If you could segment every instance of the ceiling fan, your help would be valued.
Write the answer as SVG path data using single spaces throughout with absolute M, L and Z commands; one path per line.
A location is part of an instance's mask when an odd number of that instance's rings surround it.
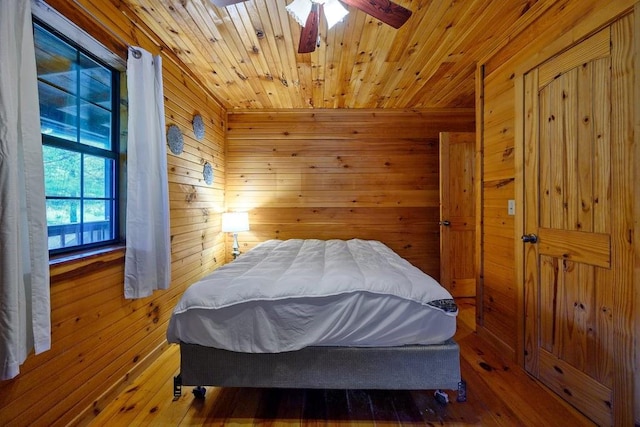
M 411 11 L 389 0 L 295 0 L 286 6 L 287 10 L 303 28 L 301 32 L 298 53 L 309 53 L 314 51 L 316 47 L 320 45 L 318 36 L 320 13 L 321 8 L 324 13 L 328 29 L 340 21 L 348 14 L 348 10 L 340 2 L 359 9 L 396 29 L 401 27 L 411 16 Z M 246 0 L 210 0 L 217 6 L 222 7 Z

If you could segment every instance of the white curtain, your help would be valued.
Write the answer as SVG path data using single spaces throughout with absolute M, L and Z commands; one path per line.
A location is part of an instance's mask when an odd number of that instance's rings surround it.
M 44 178 L 35 56 L 32 27 L 30 2 L 23 0 L 0 0 L 0 380 L 14 378 L 32 348 L 36 354 L 50 349 L 51 344 L 49 270 L 44 185 Z
M 125 298 L 130 299 L 148 297 L 155 289 L 165 289 L 169 287 L 171 273 L 170 258 L 169 210 L 165 122 L 162 77 L 162 64 L 160 56 L 153 56 L 142 48 L 131 47 L 128 54 L 127 73 L 128 99 L 127 183 L 125 282 Z

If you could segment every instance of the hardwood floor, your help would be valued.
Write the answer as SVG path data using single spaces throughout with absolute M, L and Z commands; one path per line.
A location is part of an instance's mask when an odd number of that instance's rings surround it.
M 513 426 L 570 426 L 593 425 L 584 417 L 530 377 L 512 362 L 505 361 L 473 332 L 475 325 L 475 313 L 473 301 L 457 300 L 460 310 L 456 339 L 460 346 L 462 375 L 467 382 L 467 402 L 457 403 L 455 392 L 448 392 L 451 402 L 445 406 L 436 402 L 431 391 L 327 390 L 298 390 L 227 388 L 208 387 L 205 400 L 195 399 L 189 388 L 184 387 L 182 397 L 172 400 L 172 380 L 179 368 L 179 348 L 173 345 L 165 352 L 121 394 L 104 408 L 95 408 L 97 413 L 90 425 L 95 426 L 199 426 L 222 425 L 305 426 L 382 425 Z

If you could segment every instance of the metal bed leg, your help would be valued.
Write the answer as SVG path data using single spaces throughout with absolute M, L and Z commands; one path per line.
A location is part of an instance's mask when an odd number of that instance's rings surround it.
M 182 393 L 182 379 L 180 374 L 176 375 L 178 376 L 174 376 L 173 387 L 173 394 L 174 400 L 178 399 L 181 397 Z
M 458 385 L 457 402 L 466 402 L 467 400 L 467 386 L 466 382 L 462 378 Z

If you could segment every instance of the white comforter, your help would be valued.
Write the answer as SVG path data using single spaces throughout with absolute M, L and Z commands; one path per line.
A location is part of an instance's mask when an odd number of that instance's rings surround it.
M 447 312 L 427 304 L 433 300 L 451 299 L 451 295 L 433 279 L 400 257 L 381 242 L 360 240 L 294 240 L 268 240 L 188 288 L 175 309 L 169 325 L 167 336 L 169 342 L 185 342 L 242 352 L 278 352 L 295 350 L 311 345 L 390 346 L 410 344 L 431 344 L 444 341 L 455 333 L 455 312 Z

